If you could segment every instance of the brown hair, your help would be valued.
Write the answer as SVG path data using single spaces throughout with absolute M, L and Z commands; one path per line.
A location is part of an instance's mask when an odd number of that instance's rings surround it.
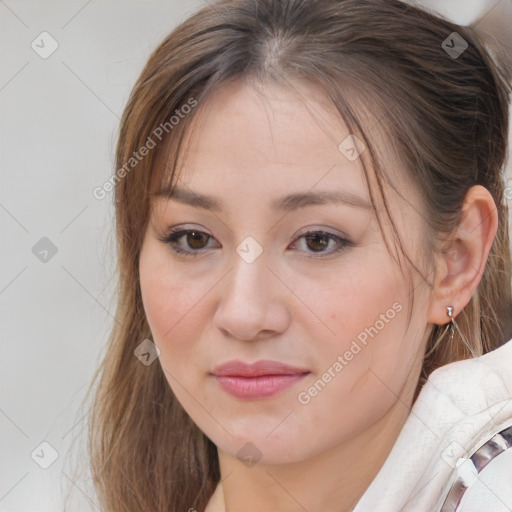
M 200 103 L 229 80 L 251 77 L 290 84 L 292 80 L 313 80 L 325 90 L 347 126 L 366 146 L 362 161 L 367 182 L 370 168 L 378 186 L 370 193 L 373 201 L 380 199 L 386 206 L 382 182 L 389 182 L 370 132 L 377 126 L 399 155 L 412 182 L 422 191 L 428 229 L 429 254 L 421 256 L 426 259 L 448 239 L 459 219 L 467 190 L 478 183 L 490 191 L 498 209 L 499 225 L 483 276 L 470 302 L 457 317 L 457 323 L 471 346 L 467 347 L 458 334 L 425 359 L 417 393 L 430 372 L 446 363 L 491 351 L 511 336 L 511 267 L 503 173 L 507 147 L 509 77 L 471 29 L 459 26 L 399 0 L 223 0 L 212 2 L 182 23 L 153 52 L 135 85 L 122 118 L 116 156 L 116 169 L 124 169 L 115 183 L 116 239 L 118 258 L 118 298 L 116 318 L 105 357 L 93 380 L 98 379 L 89 426 L 89 444 L 93 480 L 105 512 L 172 512 L 204 509 L 220 477 L 216 446 L 196 426 L 174 396 L 159 364 L 143 365 L 133 354 L 138 345 L 151 335 L 142 304 L 138 270 L 139 256 L 155 189 L 173 186 L 185 135 L 197 110 L 183 109 L 186 104 Z M 131 168 L 125 166 L 137 151 L 155 137 L 155 128 L 165 126 L 166 138 Z M 469 44 L 460 56 L 449 55 L 442 44 L 455 31 Z M 377 114 L 376 124 L 365 130 L 362 114 Z M 433 325 L 427 350 L 434 344 L 442 327 Z M 393 239 L 396 248 L 402 248 L 395 229 Z M 155 164 L 158 154 L 170 167 Z M 168 120 L 185 111 L 176 124 Z

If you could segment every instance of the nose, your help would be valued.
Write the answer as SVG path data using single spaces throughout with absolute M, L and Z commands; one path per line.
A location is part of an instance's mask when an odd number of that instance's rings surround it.
M 286 331 L 290 322 L 290 315 L 286 301 L 290 295 L 289 291 L 267 266 L 265 258 L 261 256 L 251 263 L 247 263 L 235 253 L 233 260 L 233 267 L 223 280 L 223 284 L 219 289 L 220 297 L 214 317 L 214 324 L 225 336 L 236 339 L 248 341 L 270 338 Z

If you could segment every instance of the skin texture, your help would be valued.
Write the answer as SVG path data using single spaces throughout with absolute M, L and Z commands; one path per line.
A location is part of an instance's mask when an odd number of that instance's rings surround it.
M 373 210 L 345 204 L 312 205 L 286 213 L 271 210 L 271 200 L 292 193 L 324 190 L 349 192 L 370 201 L 359 160 L 349 161 L 337 147 L 350 134 L 321 90 L 310 84 L 298 83 L 295 89 L 267 84 L 262 87 L 239 80 L 224 87 L 201 106 L 201 122 L 193 129 L 178 186 L 218 198 L 224 208 L 218 213 L 162 198 L 155 202 L 140 255 L 140 281 L 145 311 L 168 383 L 190 417 L 218 448 L 225 505 L 227 511 L 342 511 L 353 507 L 383 464 L 409 413 L 431 324 L 448 322 L 445 306 L 454 305 L 456 314 L 467 304 L 480 279 L 496 228 L 496 213 L 489 193 L 481 187 L 473 187 L 450 253 L 437 252 L 430 269 L 419 264 L 433 289 L 415 272 L 403 273 L 388 253 Z M 265 358 L 308 369 L 309 373 L 302 381 L 272 397 L 254 400 L 238 399 L 224 392 L 210 373 L 216 365 L 236 358 L 250 363 Z M 391 189 L 386 194 L 406 251 L 421 261 L 426 229 L 420 194 L 409 183 L 392 154 L 386 156 L 406 203 Z M 198 241 L 184 235 L 174 245 L 200 254 L 194 257 L 174 253 L 172 246 L 161 241 L 172 227 L 179 227 L 209 234 Z M 338 241 L 327 238 L 325 248 L 301 235 L 310 230 L 321 230 L 349 239 L 350 243 L 337 253 Z M 248 235 L 254 238 L 264 251 L 250 264 L 235 251 Z M 313 396 L 306 391 L 330 369 L 331 380 Z M 352 342 L 373 325 L 379 331 L 356 349 Z M 236 455 L 244 447 L 258 460 L 249 468 Z M 409 278 L 414 288 L 414 309 L 409 311 Z M 344 362 L 341 372 L 332 368 L 340 355 Z M 352 348 L 352 358 L 344 356 Z

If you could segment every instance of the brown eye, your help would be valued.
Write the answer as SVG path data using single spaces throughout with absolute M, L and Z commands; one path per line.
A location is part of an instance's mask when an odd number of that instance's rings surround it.
M 306 236 L 307 244 L 308 248 L 309 248 L 316 252 L 321 251 L 327 247 L 329 243 L 329 238 L 326 234 L 320 233 L 316 233 L 311 235 Z
M 328 256 L 345 250 L 355 245 L 347 239 L 330 232 L 318 230 L 303 233 L 293 244 L 293 248 L 297 249 L 310 254 L 316 254 L 320 257 Z
M 190 231 L 185 235 L 188 244 L 190 248 L 195 249 L 201 249 L 205 246 L 208 241 L 209 236 L 204 233 L 197 231 Z
M 207 244 L 213 237 L 199 230 L 187 229 L 174 229 L 166 236 L 160 239 L 162 242 L 171 246 L 172 250 L 186 256 L 196 256 L 201 254 L 203 249 L 208 248 Z

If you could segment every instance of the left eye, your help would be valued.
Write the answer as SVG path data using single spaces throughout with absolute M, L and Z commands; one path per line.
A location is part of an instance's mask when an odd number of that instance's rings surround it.
M 160 241 L 170 245 L 172 250 L 178 253 L 188 256 L 198 256 L 201 250 L 207 248 L 208 241 L 214 237 L 202 231 L 190 229 L 178 229 L 171 232 Z M 310 231 L 301 235 L 293 242 L 292 247 L 299 241 L 305 242 L 305 247 L 313 253 L 322 254 L 332 254 L 347 248 L 353 244 L 348 240 L 329 232 L 318 230 L 316 231 Z M 326 251 L 330 244 L 331 250 Z
M 352 244 L 349 241 L 339 236 L 329 232 L 321 231 L 311 231 L 301 235 L 297 240 L 304 241 L 307 248 L 312 250 L 313 253 L 325 253 L 329 254 L 337 252 Z M 331 242 L 332 242 L 330 251 L 325 251 Z
M 297 240 L 304 241 L 307 248 L 312 250 L 315 253 L 321 253 L 328 252 L 324 250 L 328 247 L 331 242 L 332 242 L 331 248 L 336 247 L 336 243 L 338 243 L 338 247 L 331 252 L 336 252 L 342 248 L 341 246 L 347 245 L 348 241 L 334 234 L 323 231 L 311 231 L 300 236 Z

